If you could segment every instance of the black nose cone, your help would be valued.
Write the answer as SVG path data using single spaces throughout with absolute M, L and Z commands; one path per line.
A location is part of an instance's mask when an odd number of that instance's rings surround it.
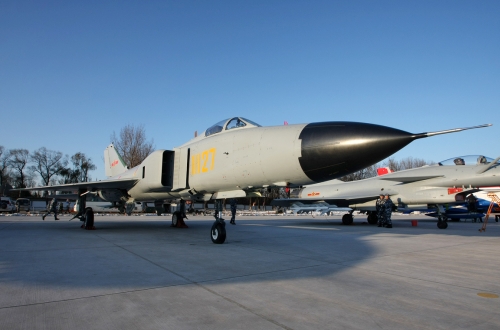
M 324 122 L 308 124 L 302 131 L 299 137 L 302 141 L 301 150 L 303 155 L 298 159 L 305 174 L 312 180 L 318 182 L 334 179 L 365 168 L 382 160 L 401 149 L 415 139 L 415 135 L 404 131 L 384 126 L 364 123 L 348 122 Z

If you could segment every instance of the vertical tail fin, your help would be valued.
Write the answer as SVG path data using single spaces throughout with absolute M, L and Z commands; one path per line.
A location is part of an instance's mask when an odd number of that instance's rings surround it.
M 388 167 L 384 167 L 382 168 L 378 168 L 377 171 L 377 175 L 380 176 L 394 172 Z
M 110 177 L 118 175 L 124 172 L 128 169 L 123 160 L 112 143 L 104 150 L 105 172 L 106 176 Z

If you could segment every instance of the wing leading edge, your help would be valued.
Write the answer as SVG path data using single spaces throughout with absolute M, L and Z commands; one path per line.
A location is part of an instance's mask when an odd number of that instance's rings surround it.
M 129 189 L 133 187 L 139 180 L 135 178 L 125 178 L 123 179 L 118 179 L 108 180 L 89 182 L 83 182 L 70 184 L 66 184 L 47 186 L 28 188 L 23 188 L 22 190 L 39 191 L 76 191 L 84 189 L 88 191 L 93 191 L 103 189 Z M 20 190 L 22 189 L 14 189 L 16 190 Z

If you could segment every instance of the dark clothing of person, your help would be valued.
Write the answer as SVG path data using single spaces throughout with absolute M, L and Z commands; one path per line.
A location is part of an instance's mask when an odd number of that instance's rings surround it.
M 469 212 L 477 212 L 477 206 L 476 204 L 477 200 L 475 196 L 471 194 L 466 198 L 467 206 Z
M 376 212 L 378 221 L 377 223 L 380 227 L 384 224 L 384 220 L 385 214 L 384 207 L 385 199 L 378 198 L 376 202 Z
M 45 217 L 52 213 L 54 213 L 54 218 L 55 220 L 59 220 L 57 217 L 58 205 L 57 200 L 53 199 L 51 202 L 49 209 L 46 214 L 42 216 L 42 217 L 44 221 Z
M 392 228 L 392 223 L 391 219 L 392 213 L 394 206 L 394 204 L 390 198 L 386 199 L 385 198 L 384 209 L 385 216 L 384 219 L 384 226 L 391 226 Z
M 467 204 L 467 208 L 470 214 L 471 213 L 478 213 L 477 204 L 477 198 L 472 194 L 470 194 L 466 199 Z M 474 217 L 473 222 L 477 222 L 477 218 L 475 218 Z M 480 218 L 479 217 L 479 221 L 482 222 L 482 219 Z
M 235 220 L 237 205 L 236 198 L 235 200 L 234 198 L 230 200 L 231 218 L 230 222 L 231 224 L 235 224 Z

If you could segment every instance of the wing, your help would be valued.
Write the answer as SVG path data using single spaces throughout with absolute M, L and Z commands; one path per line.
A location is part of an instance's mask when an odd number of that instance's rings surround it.
M 380 180 L 392 181 L 406 183 L 410 183 L 440 177 L 445 177 L 442 175 L 437 175 L 417 176 L 401 176 L 389 174 L 385 175 L 378 178 Z
M 47 186 L 28 188 L 12 189 L 15 190 L 45 191 L 75 191 L 82 190 L 93 191 L 105 189 L 129 189 L 133 187 L 138 181 L 138 179 L 132 178 L 125 178 L 123 179 L 105 180 L 101 181 L 87 182 L 76 183 L 70 184 L 66 184 Z
M 333 204 L 339 207 L 349 207 L 349 205 L 365 203 L 365 202 L 374 201 L 379 197 L 379 193 L 361 196 L 344 196 L 341 198 L 329 198 L 307 199 L 298 198 L 282 199 L 274 199 L 271 203 L 272 206 L 289 207 L 297 203 L 301 203 L 304 205 L 311 205 L 316 204 L 320 202 L 325 202 L 329 204 Z

